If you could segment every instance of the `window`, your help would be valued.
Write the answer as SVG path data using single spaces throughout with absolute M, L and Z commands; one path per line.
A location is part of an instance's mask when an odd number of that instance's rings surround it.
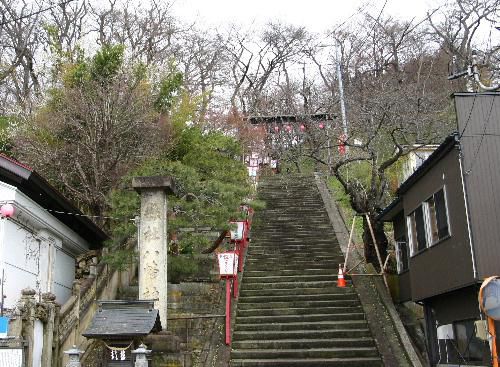
M 428 223 L 428 240 L 431 245 L 449 236 L 448 221 L 447 210 L 445 200 L 444 190 L 441 189 L 430 197 L 425 203 L 426 204 Z
M 406 241 L 397 241 L 396 244 L 396 254 L 397 268 L 398 274 L 400 274 L 408 270 L 409 268 L 409 256 L 408 245 Z
M 411 255 L 415 254 L 420 251 L 421 251 L 427 247 L 427 239 L 425 227 L 423 209 L 421 204 L 417 209 L 408 216 L 408 222 L 410 243 Z
M 465 366 L 470 365 L 491 365 L 490 351 L 485 322 L 481 320 L 472 319 L 466 320 L 456 320 L 452 324 L 442 325 L 437 328 L 438 353 L 439 363 L 448 364 L 457 364 Z
M 444 188 L 436 192 L 413 211 L 407 218 L 407 225 L 411 256 L 438 242 L 450 236 L 448 221 L 448 216 Z

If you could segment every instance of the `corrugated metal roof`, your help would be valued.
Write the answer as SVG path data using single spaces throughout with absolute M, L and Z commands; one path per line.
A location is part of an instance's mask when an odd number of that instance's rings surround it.
M 95 339 L 117 339 L 125 337 L 136 337 L 148 335 L 152 332 L 161 331 L 160 319 L 158 310 L 154 308 L 154 301 L 141 301 L 98 301 L 98 305 L 99 309 L 96 313 L 90 325 L 82 335 L 85 337 Z

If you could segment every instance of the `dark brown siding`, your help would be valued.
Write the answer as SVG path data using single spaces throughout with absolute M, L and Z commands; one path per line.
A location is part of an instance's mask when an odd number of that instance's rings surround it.
M 425 301 L 427 305 L 431 306 L 434 312 L 434 316 L 439 325 L 443 325 L 451 323 L 455 321 L 475 318 L 479 318 L 479 308 L 477 296 L 479 289 L 475 286 L 470 286 L 456 291 L 450 292 L 444 295 L 437 296 Z
M 411 186 L 405 194 L 403 199 L 405 216 L 409 214 L 424 201 L 444 186 L 445 187 L 451 237 L 432 246 L 411 257 L 410 262 L 411 280 L 411 290 L 413 300 L 420 300 L 474 283 L 471 255 L 460 174 L 458 150 L 454 148 L 450 151 L 440 160 L 423 176 Z
M 487 93 L 485 94 L 460 94 L 455 96 L 456 109 L 459 132 L 463 134 L 461 138 L 466 188 L 470 212 L 472 238 L 474 248 L 479 279 L 492 275 L 500 275 L 500 93 Z

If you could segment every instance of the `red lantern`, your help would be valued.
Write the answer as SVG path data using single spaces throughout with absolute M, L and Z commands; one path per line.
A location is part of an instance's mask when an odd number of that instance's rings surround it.
M 306 128 L 304 124 L 301 124 L 300 127 L 300 129 L 302 132 L 306 130 Z
M 291 125 L 287 125 L 286 128 L 287 131 L 290 132 L 292 131 L 292 126 Z
M 13 205 L 11 204 L 5 204 L 0 207 L 0 213 L 2 217 L 4 217 L 8 218 L 13 216 L 15 210 Z
M 339 147 L 338 145 L 338 150 L 340 155 L 345 155 L 346 153 L 346 144 L 347 136 L 344 134 L 343 134 L 339 136 L 338 141 Z
M 319 123 L 319 127 L 320 129 L 324 129 L 325 126 L 324 123 Z
M 275 125 L 274 130 L 277 134 L 279 132 L 279 128 L 280 127 L 276 126 Z

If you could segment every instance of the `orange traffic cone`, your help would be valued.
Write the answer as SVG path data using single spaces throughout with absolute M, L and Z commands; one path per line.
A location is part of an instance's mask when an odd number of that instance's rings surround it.
M 342 264 L 339 264 L 338 276 L 337 285 L 339 287 L 346 287 L 346 283 L 344 277 L 343 269 L 342 268 Z

